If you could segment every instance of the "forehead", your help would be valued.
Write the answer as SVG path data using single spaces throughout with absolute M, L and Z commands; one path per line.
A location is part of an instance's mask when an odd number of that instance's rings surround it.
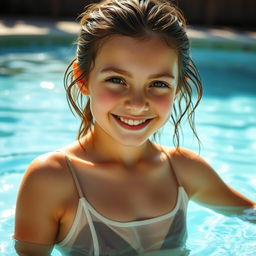
M 95 61 L 95 67 L 110 64 L 117 65 L 128 68 L 132 66 L 141 68 L 143 67 L 150 71 L 151 68 L 155 69 L 156 66 L 161 69 L 171 68 L 177 65 L 178 59 L 178 55 L 177 50 L 168 46 L 166 42 L 158 36 L 151 37 L 146 39 L 137 39 L 132 37 L 117 35 L 113 35 L 102 42 L 101 46 L 98 50 Z

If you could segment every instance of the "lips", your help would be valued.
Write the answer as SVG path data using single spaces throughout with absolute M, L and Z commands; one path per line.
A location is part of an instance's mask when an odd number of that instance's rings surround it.
M 153 118 L 149 119 L 133 119 L 127 118 L 112 114 L 112 115 L 115 119 L 119 125 L 127 129 L 132 130 L 138 130 L 142 129 L 147 126 L 152 119 Z

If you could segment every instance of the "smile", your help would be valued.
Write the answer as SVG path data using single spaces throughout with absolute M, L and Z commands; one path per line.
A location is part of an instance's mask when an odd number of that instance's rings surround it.
M 139 130 L 147 126 L 148 124 L 152 119 L 130 119 L 126 118 L 116 115 L 112 114 L 115 119 L 121 126 L 127 129 L 134 130 Z

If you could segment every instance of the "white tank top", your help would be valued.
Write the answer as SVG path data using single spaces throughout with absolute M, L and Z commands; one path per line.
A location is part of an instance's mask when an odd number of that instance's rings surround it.
M 77 177 L 75 169 L 69 157 L 65 154 L 67 164 L 75 183 L 80 197 L 77 210 L 76 215 L 70 230 L 64 239 L 60 243 L 56 244 L 56 248 L 64 255 L 85 256 L 123 256 L 150 255 L 161 255 L 153 253 L 168 250 L 169 253 L 163 255 L 175 255 L 170 253 L 170 250 L 177 251 L 177 255 L 187 255 L 188 251 L 184 248 L 187 236 L 186 219 L 186 213 L 188 201 L 188 197 L 186 193 L 174 171 L 177 181 L 179 185 L 178 190 L 178 194 L 175 207 L 167 214 L 157 217 L 145 220 L 122 222 L 115 221 L 105 217 L 95 210 L 95 208 L 86 200 Z M 168 158 L 171 166 L 171 161 L 168 155 L 166 154 Z

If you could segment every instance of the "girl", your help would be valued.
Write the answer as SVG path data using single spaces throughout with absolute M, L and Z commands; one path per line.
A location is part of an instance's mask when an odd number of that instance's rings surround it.
M 189 54 L 189 41 L 186 33 L 185 20 L 179 11 L 169 1 L 157 0 L 106 0 L 88 6 L 81 18 L 81 30 L 77 42 L 77 55 L 70 65 L 65 75 L 65 84 L 69 102 L 82 120 L 77 139 L 74 143 L 59 150 L 42 155 L 33 160 L 27 169 L 19 191 L 16 210 L 15 231 L 16 249 L 19 255 L 49 255 L 54 245 L 65 255 L 159 255 L 167 249 L 167 255 L 188 255 L 185 247 L 186 235 L 186 209 L 189 198 L 227 215 L 242 215 L 244 209 L 253 209 L 256 204 L 243 196 L 224 183 L 212 168 L 198 155 L 186 149 L 179 147 L 179 125 L 185 114 L 194 133 L 193 115 L 202 95 L 202 89 L 199 74 Z M 164 148 L 150 140 L 169 119 L 173 120 L 175 148 Z M 192 98 L 193 91 L 198 97 L 193 105 Z

